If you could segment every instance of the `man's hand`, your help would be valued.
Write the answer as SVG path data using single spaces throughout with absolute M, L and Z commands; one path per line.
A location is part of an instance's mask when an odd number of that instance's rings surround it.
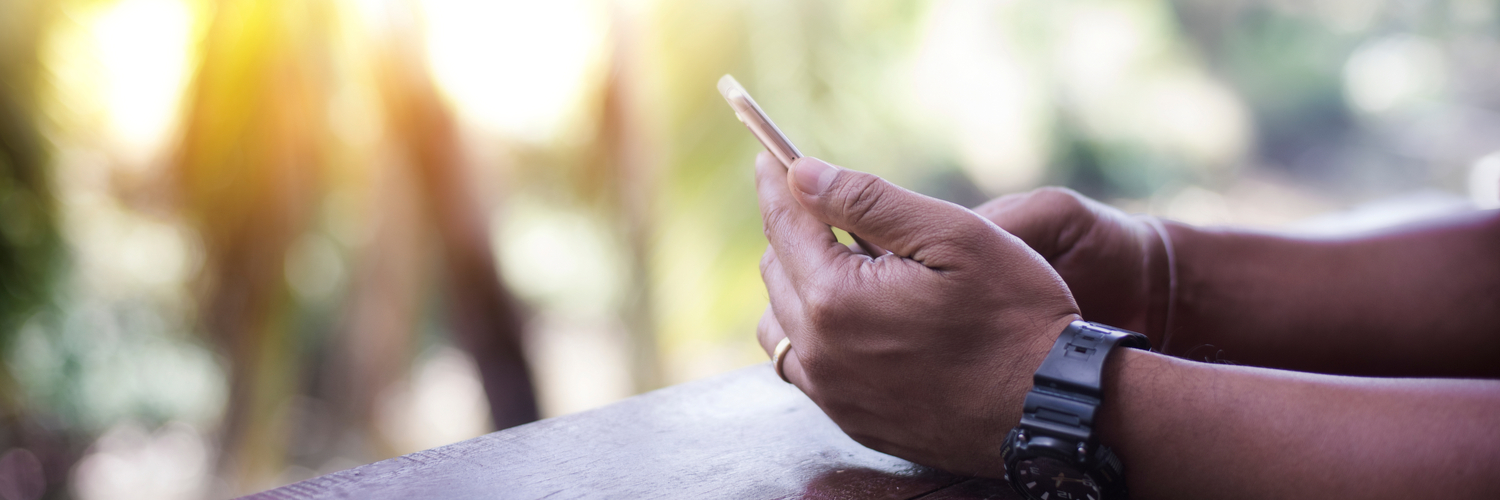
M 1020 238 L 1044 257 L 1064 279 L 1086 319 L 1145 333 L 1159 352 L 1207 361 L 1347 375 L 1479 377 L 1500 377 L 1495 358 L 1500 349 L 1500 308 L 1492 307 L 1500 293 L 1500 261 L 1494 258 L 1500 245 L 1500 211 L 1461 213 L 1412 225 L 1338 237 L 1297 237 L 1223 228 L 1207 229 L 1131 216 L 1065 189 L 1046 188 L 1003 197 L 974 210 Z
M 998 444 L 1019 419 L 1025 393 L 1031 388 L 1031 376 L 1057 336 L 1079 313 L 1065 284 L 1040 255 L 986 219 L 962 207 L 907 191 L 869 174 L 834 167 L 814 158 L 800 159 L 789 172 L 764 152 L 757 159 L 757 188 L 770 247 L 760 266 L 772 303 L 759 328 L 759 340 L 768 352 L 785 336 L 793 346 L 783 363 L 788 377 L 855 440 L 874 449 L 920 463 L 962 473 L 998 477 L 1003 474 Z M 829 226 L 840 227 L 891 253 L 874 257 L 838 243 Z
M 1049 262 L 1065 281 L 1083 313 L 1089 320 L 1148 334 L 1156 347 L 1161 347 L 1170 284 L 1163 240 L 1147 222 L 1063 188 L 1049 188 L 997 198 L 979 207 L 975 211 L 1022 240 Z

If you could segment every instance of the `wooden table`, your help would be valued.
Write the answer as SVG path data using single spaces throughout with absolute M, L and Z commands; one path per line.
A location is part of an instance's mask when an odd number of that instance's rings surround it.
M 707 379 L 643 394 L 596 410 L 540 421 L 464 441 L 323 476 L 246 497 L 254 499 L 286 499 L 671 498 L 968 499 L 1019 499 L 1005 482 L 961 477 L 921 466 L 865 448 L 848 438 L 801 392 L 778 379 L 767 363 Z

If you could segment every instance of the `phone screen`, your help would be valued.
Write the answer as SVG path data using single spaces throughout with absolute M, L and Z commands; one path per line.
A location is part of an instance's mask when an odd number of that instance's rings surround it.
M 800 152 L 769 118 L 744 88 L 730 75 L 725 74 L 718 82 L 717 87 L 734 111 L 739 120 L 746 125 L 764 146 L 769 151 L 788 168 L 794 160 L 803 157 Z

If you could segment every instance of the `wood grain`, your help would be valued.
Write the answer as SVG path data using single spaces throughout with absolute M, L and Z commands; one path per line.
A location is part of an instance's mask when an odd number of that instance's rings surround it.
M 339 472 L 246 497 L 261 500 L 321 499 L 640 498 L 854 499 L 965 498 L 1018 499 L 1002 482 L 969 479 L 918 465 L 865 448 L 848 438 L 801 392 L 778 379 L 766 363 L 730 373 L 641 395 L 597 410 L 540 421 L 449 445 Z

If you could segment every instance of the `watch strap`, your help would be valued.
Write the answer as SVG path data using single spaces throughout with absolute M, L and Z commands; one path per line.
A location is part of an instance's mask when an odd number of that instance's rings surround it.
M 1034 386 L 1025 399 L 1021 425 L 1039 432 L 1072 441 L 1085 442 L 1092 440 L 1096 412 L 1101 404 L 1103 367 L 1108 356 L 1117 345 L 1141 349 L 1150 349 L 1150 342 L 1144 335 L 1083 321 L 1074 321 L 1062 332 L 1033 377 Z
M 1072 463 L 1094 481 L 1102 495 L 1101 500 L 1128 498 L 1122 463 L 1110 448 L 1097 442 L 1093 430 L 1096 413 L 1102 402 L 1103 391 L 1102 380 L 1104 364 L 1116 346 L 1150 350 L 1150 341 L 1144 335 L 1084 321 L 1074 321 L 1061 333 L 1034 376 L 1034 387 L 1026 396 L 1020 427 L 1013 428 L 1002 446 L 1001 455 L 1008 472 L 1007 478 L 1018 493 L 1028 498 L 1033 498 L 1018 476 L 1010 474 L 1021 460 L 1031 457 L 1048 457 Z

